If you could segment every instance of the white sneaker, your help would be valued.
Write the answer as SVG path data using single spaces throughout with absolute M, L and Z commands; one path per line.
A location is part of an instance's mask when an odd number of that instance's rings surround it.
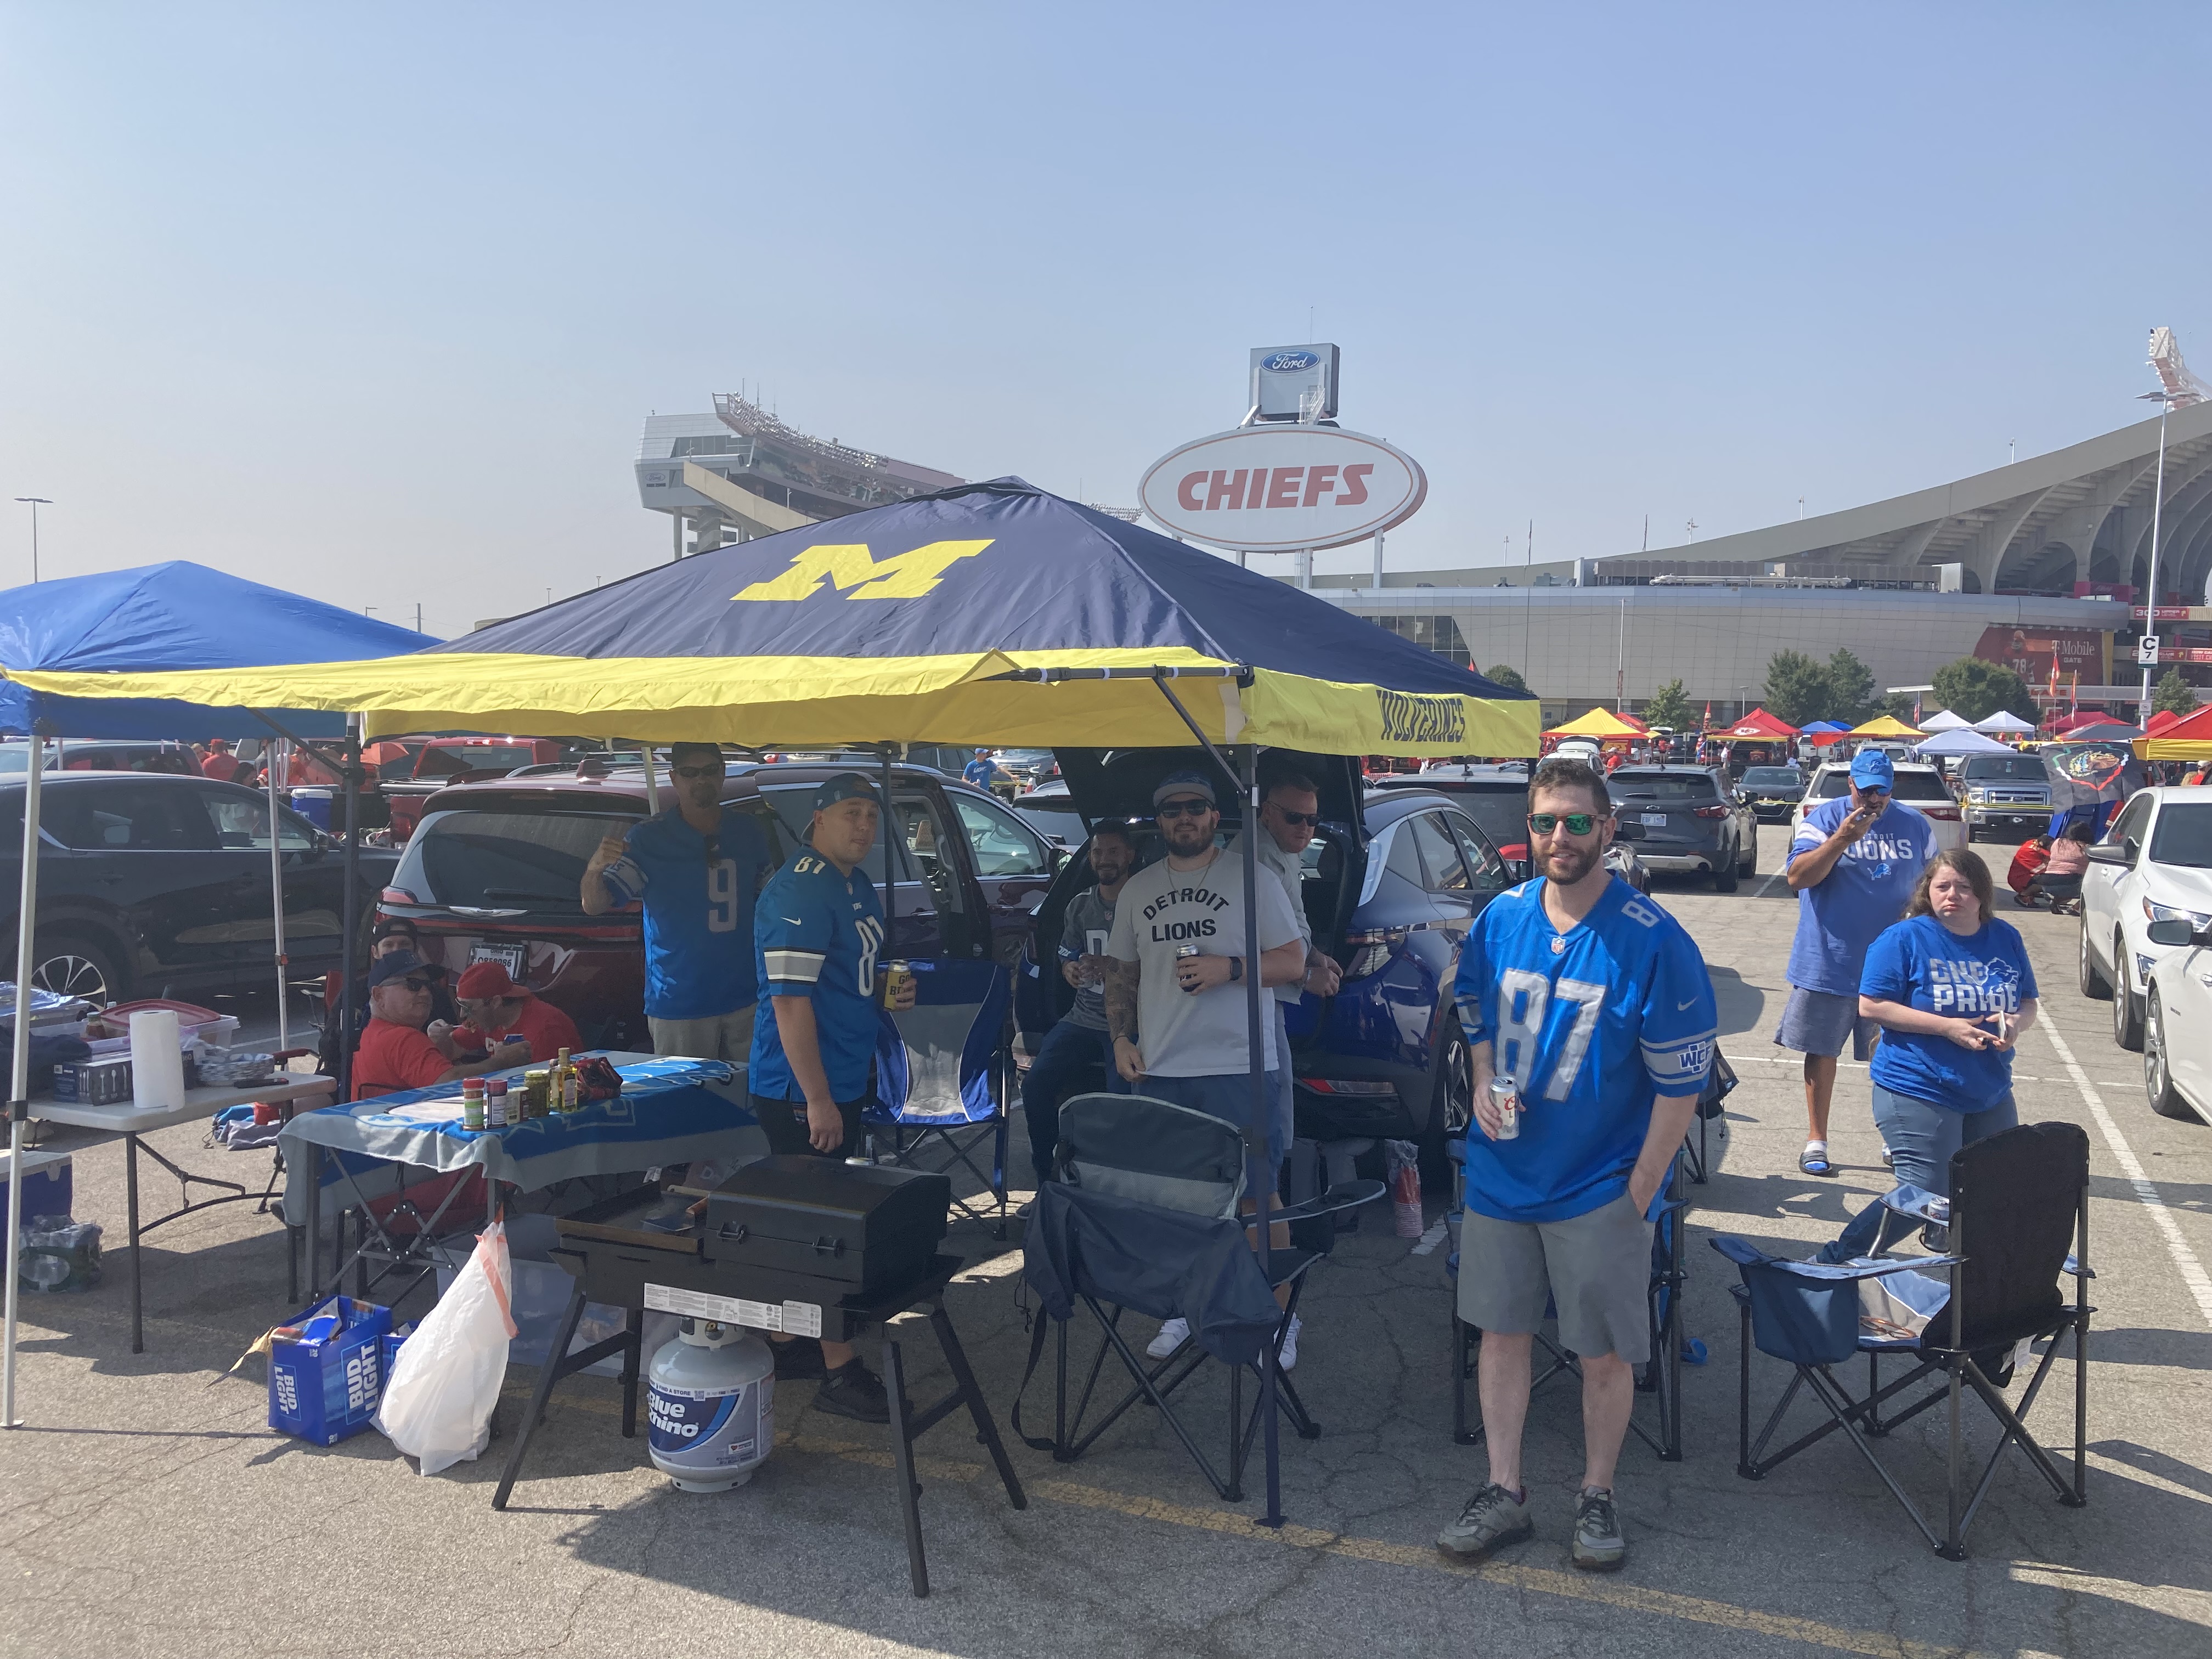
M 1164 1322 L 1158 1333 L 1146 1348 L 1147 1355 L 1154 1358 L 1165 1358 L 1174 1352 L 1188 1340 L 1189 1329 L 1186 1320 L 1176 1316 Z
M 1279 1370 L 1287 1371 L 1295 1366 L 1297 1356 L 1297 1344 L 1302 1324 L 1302 1316 L 1292 1316 L 1279 1355 L 1278 1364 Z

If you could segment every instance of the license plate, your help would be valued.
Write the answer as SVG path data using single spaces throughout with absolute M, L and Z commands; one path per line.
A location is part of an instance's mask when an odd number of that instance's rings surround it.
M 478 942 L 471 947 L 469 958 L 470 963 L 484 961 L 499 963 L 512 978 L 519 982 L 522 980 L 527 948 L 520 944 L 498 944 Z
M 1668 815 L 1664 812 L 1646 812 L 1640 815 L 1642 823 L 1646 827 L 1665 828 L 1668 823 Z

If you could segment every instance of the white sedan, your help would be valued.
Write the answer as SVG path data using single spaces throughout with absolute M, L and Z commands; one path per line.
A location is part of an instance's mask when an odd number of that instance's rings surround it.
M 1962 811 L 1936 766 L 1906 762 L 1896 764 L 1892 799 L 1915 809 L 1932 822 L 1938 852 L 1957 849 L 1966 845 L 1966 829 Z M 1850 794 L 1849 761 L 1824 763 L 1814 774 L 1790 817 L 1791 844 L 1808 811 L 1824 802 Z
M 2084 995 L 2112 998 L 2114 1040 L 2126 1050 L 2142 1048 L 2148 996 L 2155 971 L 2167 957 L 2195 948 L 2150 938 L 2148 928 L 2155 922 L 2180 922 L 2192 928 L 2212 928 L 2212 790 L 2185 787 L 2144 789 L 2131 797 L 2113 820 L 2103 842 L 2092 848 L 2082 885 L 2082 927 L 2078 947 L 2078 976 Z M 2202 1042 L 2212 1026 L 2194 1020 L 2181 1026 L 2185 1042 Z M 2168 1024 L 2183 1019 L 2168 997 Z
M 2180 1119 L 2193 1115 L 2212 1123 L 2212 931 L 2179 920 L 2148 923 L 2145 936 L 2155 946 L 2166 949 L 2150 972 L 2145 1001 L 2143 1047 L 2146 1092 L 2155 1113 Z

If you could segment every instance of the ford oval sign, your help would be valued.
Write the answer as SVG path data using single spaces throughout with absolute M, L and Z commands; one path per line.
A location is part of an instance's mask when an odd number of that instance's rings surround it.
M 1300 373 L 1309 371 L 1317 367 L 1321 360 L 1317 354 L 1303 350 L 1275 352 L 1264 358 L 1261 366 L 1267 371 L 1279 373 Z
M 1139 486 L 1145 512 L 1171 532 L 1199 542 L 1243 551 L 1284 551 L 1342 546 L 1364 539 L 1409 519 L 1425 499 L 1426 477 L 1413 459 L 1381 440 L 1331 427 L 1266 425 L 1237 428 L 1182 446 L 1151 466 Z

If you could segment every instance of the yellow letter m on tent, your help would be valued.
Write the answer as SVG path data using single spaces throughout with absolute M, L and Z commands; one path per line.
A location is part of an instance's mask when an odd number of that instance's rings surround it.
M 935 542 L 877 562 L 866 544 L 825 544 L 805 549 L 794 556 L 788 571 L 771 580 L 752 584 L 732 597 L 740 601 L 802 601 L 818 591 L 824 578 L 849 599 L 916 599 L 933 592 L 953 562 L 975 555 L 992 544 L 988 540 Z

